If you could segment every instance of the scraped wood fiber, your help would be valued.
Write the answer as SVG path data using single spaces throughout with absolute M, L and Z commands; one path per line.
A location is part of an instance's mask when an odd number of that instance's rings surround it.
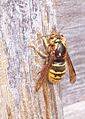
M 70 55 L 77 73 L 77 82 L 73 85 L 69 83 L 68 69 L 65 76 L 60 85 L 49 85 L 48 93 L 49 101 L 49 113 L 50 119 L 56 119 L 58 114 L 58 119 L 85 119 L 81 116 L 85 111 L 84 107 L 80 109 L 79 106 L 76 110 L 75 105 L 84 104 L 85 100 L 85 80 L 84 82 L 85 76 L 85 38 L 84 40 L 85 28 L 85 1 L 83 0 L 46 0 L 2 0 L 0 3 L 0 119 L 46 119 L 46 106 L 43 93 L 43 87 L 35 94 L 35 87 L 39 78 L 38 72 L 41 71 L 44 61 L 44 60 L 39 57 L 38 54 L 31 49 L 28 48 L 28 43 L 32 42 L 42 50 L 43 50 L 43 44 L 41 39 L 37 39 L 36 35 L 38 31 L 43 35 L 49 34 L 53 26 L 56 26 L 62 33 L 66 37 L 68 46 L 68 51 Z M 59 110 L 56 114 L 55 110 Z M 62 107 L 63 109 L 65 111 L 62 111 Z
M 4 51 L 3 44 L 0 40 L 0 119 L 14 119 L 14 116 L 13 118 L 15 111 L 14 112 L 15 109 L 14 100 L 11 92 L 10 89 L 8 81 L 7 66 L 8 68 L 7 58 L 5 52 Z

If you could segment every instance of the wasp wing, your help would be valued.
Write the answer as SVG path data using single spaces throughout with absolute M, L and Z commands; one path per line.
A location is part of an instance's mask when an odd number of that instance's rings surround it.
M 54 60 L 55 56 L 54 55 L 50 55 L 48 58 L 48 61 L 44 66 L 40 73 L 40 77 L 35 88 L 36 92 L 38 91 L 43 84 L 45 80 L 46 81 L 48 78 L 48 73 L 51 66 Z
M 66 58 L 68 66 L 69 72 L 70 82 L 73 83 L 76 81 L 76 75 L 72 62 L 70 57 L 67 51 L 67 55 Z

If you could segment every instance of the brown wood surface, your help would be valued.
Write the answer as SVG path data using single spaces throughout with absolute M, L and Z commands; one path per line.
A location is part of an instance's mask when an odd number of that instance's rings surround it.
M 42 36 L 43 35 L 49 34 L 53 26 L 54 26 L 63 33 L 67 40 L 68 47 L 68 51 L 73 62 L 76 72 L 77 76 L 77 80 L 75 84 L 70 84 L 69 80 L 68 69 L 64 78 L 59 86 L 54 85 L 54 98 L 49 97 L 50 104 L 49 111 L 50 119 L 57 119 L 53 106 L 55 105 L 53 101 L 55 97 L 58 109 L 59 119 L 85 119 L 84 112 L 85 114 L 85 80 L 84 82 L 85 76 L 85 41 L 84 37 L 85 31 L 85 1 L 83 0 L 27 0 L 2 0 L 0 3 L 0 119 L 46 119 L 45 114 L 45 104 L 42 87 L 37 94 L 34 91 L 35 86 L 39 77 L 37 73 L 41 70 L 44 60 L 39 57 L 37 53 L 35 53 L 32 49 L 28 49 L 28 44 L 31 42 L 35 43 L 36 46 L 40 44 L 40 49 L 43 49 L 41 40 L 37 39 L 36 36 L 37 32 L 41 32 Z M 63 108 L 64 118 L 62 112 L 62 104 Z

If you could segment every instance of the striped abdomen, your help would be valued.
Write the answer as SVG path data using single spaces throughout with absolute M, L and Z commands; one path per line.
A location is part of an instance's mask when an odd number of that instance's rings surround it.
M 57 60 L 53 62 L 52 65 L 49 70 L 49 80 L 51 83 L 55 83 L 60 81 L 63 77 L 65 73 L 65 67 L 66 63 L 65 60 L 58 60 L 60 61 Z

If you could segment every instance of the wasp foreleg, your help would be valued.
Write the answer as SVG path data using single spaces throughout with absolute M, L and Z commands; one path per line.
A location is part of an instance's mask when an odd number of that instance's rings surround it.
M 48 43 L 46 38 L 45 37 L 41 38 L 43 39 L 43 41 L 45 48 L 48 48 Z
M 30 44 L 32 45 L 27 46 L 32 48 L 43 58 L 47 58 L 48 56 L 48 54 L 43 53 L 45 52 L 39 51 L 41 50 L 37 47 L 33 45 L 35 44 Z

